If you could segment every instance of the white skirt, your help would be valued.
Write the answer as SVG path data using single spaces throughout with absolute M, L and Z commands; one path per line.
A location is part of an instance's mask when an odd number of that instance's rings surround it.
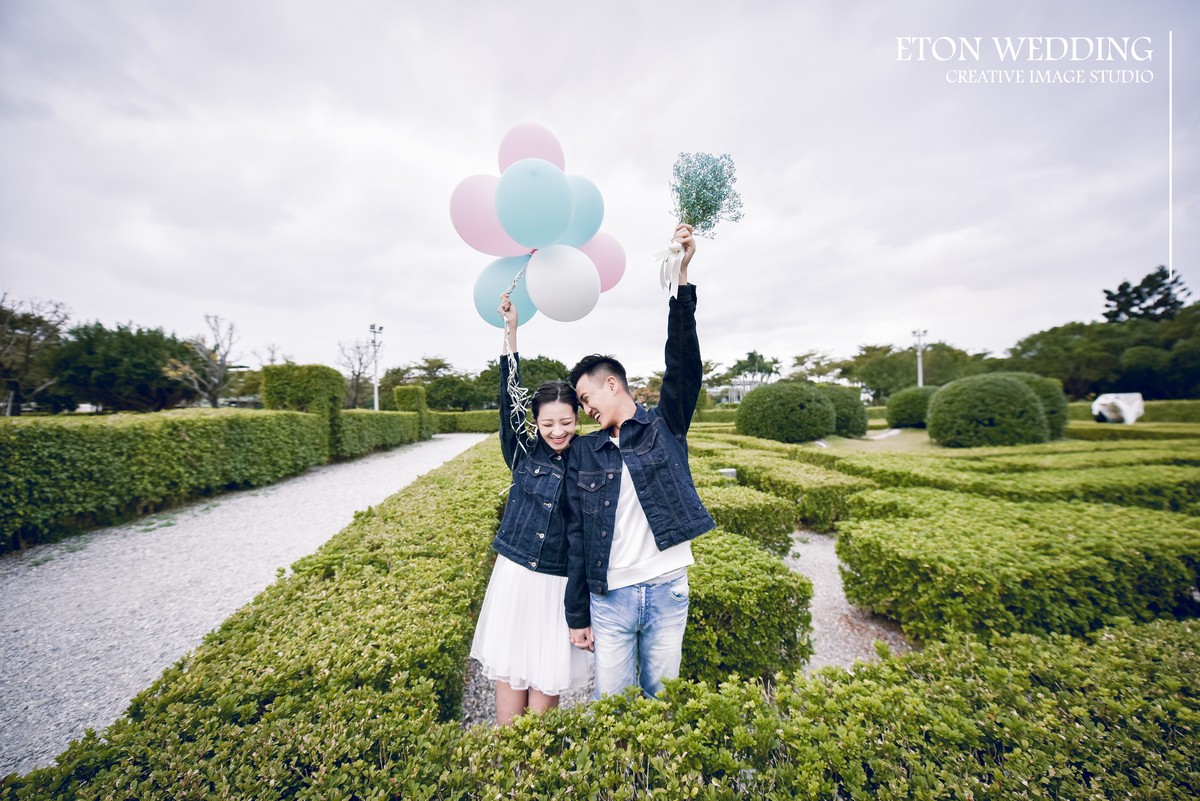
M 564 609 L 566 578 L 531 571 L 502 556 L 498 556 L 486 593 L 475 632 L 470 655 L 481 664 L 484 673 L 491 681 L 503 680 L 516 690 L 532 689 L 554 696 L 585 683 L 589 676 L 591 654 L 570 644 Z

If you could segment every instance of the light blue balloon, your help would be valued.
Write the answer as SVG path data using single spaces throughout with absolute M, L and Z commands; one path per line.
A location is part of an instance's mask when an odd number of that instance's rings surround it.
M 496 187 L 495 200 L 497 215 L 502 226 L 511 238 L 523 246 L 536 249 L 557 243 L 566 231 L 572 219 L 574 202 L 570 183 L 560 169 L 544 159 L 529 158 L 516 161 L 504 171 Z
M 476 309 L 484 321 L 498 328 L 504 328 L 504 321 L 498 311 L 501 295 L 508 289 L 518 272 L 528 263 L 530 255 L 499 258 L 486 266 L 479 275 L 475 283 L 473 294 Z M 537 308 L 529 296 L 523 276 L 510 294 L 510 299 L 517 311 L 519 325 L 523 325 L 537 313 Z
M 574 202 L 573 216 L 567 229 L 558 243 L 578 247 L 591 240 L 600 229 L 604 214 L 604 204 L 602 196 L 595 184 L 585 177 L 574 175 L 566 176 L 571 188 Z

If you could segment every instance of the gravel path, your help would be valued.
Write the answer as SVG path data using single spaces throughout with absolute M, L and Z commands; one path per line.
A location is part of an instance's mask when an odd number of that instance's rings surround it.
M 876 661 L 878 657 L 874 649 L 874 640 L 883 640 L 895 655 L 912 650 L 897 624 L 849 604 L 843 590 L 838 558 L 835 551 L 836 537 L 801 530 L 794 535 L 794 545 L 791 555 L 784 560 L 794 570 L 812 580 L 814 591 L 811 607 L 813 623 L 814 654 L 804 668 L 806 675 L 827 666 L 852 667 L 855 661 Z
M 181 509 L 0 557 L 0 776 L 47 765 L 87 728 L 104 729 L 125 711 L 129 701 L 231 614 L 275 580 L 277 570 L 312 552 L 351 521 L 354 512 L 378 503 L 419 476 L 487 437 L 481 434 L 448 434 L 350 462 L 321 467 L 266 487 L 224 495 Z
M 911 648 L 897 624 L 849 604 L 843 591 L 834 537 L 805 531 L 796 531 L 792 553 L 785 559 L 786 565 L 812 580 L 814 592 L 811 608 L 813 623 L 814 654 L 802 669 L 806 675 L 827 666 L 852 667 L 856 661 L 876 661 L 878 657 L 874 649 L 874 640 L 883 640 L 895 655 L 908 652 Z M 475 660 L 470 660 L 463 702 L 463 721 L 466 725 L 495 724 L 495 701 L 494 686 L 479 670 Z M 591 699 L 591 683 L 564 695 L 560 704 L 565 708 Z

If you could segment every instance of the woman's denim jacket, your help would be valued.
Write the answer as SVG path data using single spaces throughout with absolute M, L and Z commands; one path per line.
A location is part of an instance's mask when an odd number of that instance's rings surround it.
M 512 482 L 500 527 L 492 546 L 497 553 L 532 571 L 564 577 L 567 571 L 567 547 L 563 515 L 564 483 L 567 450 L 556 454 L 540 436 L 528 434 L 525 429 L 525 413 L 518 415 L 520 433 L 514 431 L 513 405 L 507 389 L 509 374 L 508 358 L 502 355 L 500 362 L 500 439 L 505 462 L 512 466 Z M 519 384 L 519 356 L 516 379 Z
M 565 602 L 567 622 L 572 629 L 590 626 L 589 593 L 607 594 L 607 572 L 623 467 L 627 465 L 659 551 L 693 539 L 716 526 L 695 490 L 688 463 L 686 436 L 702 385 L 702 365 L 695 323 L 696 289 L 690 284 L 679 287 L 678 298 L 671 298 L 665 351 L 666 365 L 658 406 L 652 410 L 638 406 L 635 416 L 620 425 L 620 448 L 612 443 L 607 429 L 575 439 L 567 475 L 567 528 L 570 552 Z

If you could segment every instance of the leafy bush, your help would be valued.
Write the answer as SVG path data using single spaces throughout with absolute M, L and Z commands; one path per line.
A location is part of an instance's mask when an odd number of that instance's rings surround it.
M 1015 378 L 1025 383 L 1038 397 L 1046 417 L 1049 440 L 1061 439 L 1066 429 L 1069 413 L 1069 405 L 1060 380 L 1026 372 L 998 372 L 990 374 Z
M 854 388 L 835 384 L 815 384 L 814 386 L 833 404 L 835 411 L 835 435 L 845 437 L 861 437 L 866 433 L 868 422 L 866 408 L 861 401 L 858 390 Z
M 736 423 L 738 408 L 729 408 L 722 406 L 697 410 L 696 419 L 700 421 L 707 422 Z
M 927 426 L 931 440 L 947 447 L 972 447 L 1046 442 L 1048 433 L 1045 413 L 1037 396 L 1026 384 L 1015 378 L 985 374 L 958 379 L 942 387 L 930 401 L 927 416 Z
M 1140 421 L 1133 425 L 1100 423 L 1092 421 L 1084 422 L 1071 419 L 1066 434 L 1071 439 L 1095 441 L 1144 440 L 1161 440 L 1195 438 L 1200 438 L 1200 425 L 1193 423 L 1145 423 Z
M 930 399 L 941 388 L 933 385 L 923 387 L 912 387 L 898 391 L 888 399 L 886 409 L 886 417 L 889 427 L 896 428 L 925 428 L 927 411 Z
M 681 677 L 718 683 L 733 674 L 767 681 L 779 671 L 795 669 L 812 655 L 810 604 L 813 586 L 807 578 L 790 570 L 782 561 L 768 554 L 746 538 L 717 529 L 693 541 L 692 548 L 696 562 L 689 570 L 690 595 L 688 624 L 684 639 Z
M 977 632 L 1084 633 L 1124 617 L 1140 620 L 1200 613 L 1200 605 L 1191 595 L 1200 578 L 1200 526 L 1192 519 L 1163 512 L 1074 503 L 1018 503 L 929 489 L 907 489 L 902 493 L 886 489 L 863 493 L 851 499 L 851 519 L 839 522 L 837 545 L 848 599 L 899 621 L 906 633 L 925 640 L 945 637 L 949 630 Z
M 328 434 L 327 422 L 311 414 L 224 409 L 192 409 L 133 415 L 9 418 L 0 423 L 0 464 L 5 465 L 0 483 L 0 552 L 99 525 L 108 524 L 221 490 L 264 485 L 322 462 Z
M 265 409 L 307 412 L 320 416 L 325 422 L 326 433 L 324 442 L 322 463 L 330 460 L 333 452 L 333 445 L 337 441 L 339 420 L 344 390 L 344 378 L 337 370 L 323 365 L 306 365 L 285 364 L 264 366 L 262 372 L 262 401 Z
M 420 414 L 412 412 L 393 412 L 358 410 L 346 410 L 341 413 L 337 440 L 334 444 L 334 456 L 338 459 L 356 458 L 378 450 L 391 448 L 418 440 L 420 432 Z
M 777 496 L 733 483 L 718 475 L 722 483 L 697 481 L 697 487 L 701 500 L 720 528 L 745 537 L 776 554 L 782 556 L 787 555 L 792 547 L 792 535 L 797 516 L 794 503 Z
M 737 410 L 736 431 L 741 434 L 789 443 L 810 441 L 832 434 L 836 424 L 836 414 L 833 404 L 818 390 L 811 385 L 788 381 L 783 381 L 757 387 L 744 397 Z

